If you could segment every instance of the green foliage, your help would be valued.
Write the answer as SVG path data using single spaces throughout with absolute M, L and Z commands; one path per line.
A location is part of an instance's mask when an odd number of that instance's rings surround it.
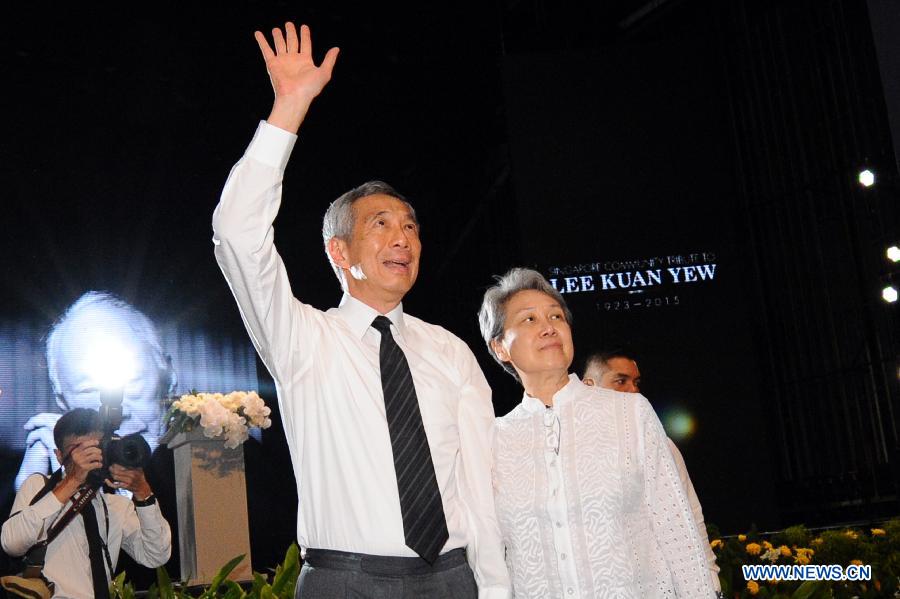
M 253 580 L 248 589 L 227 578 L 234 568 L 246 557 L 243 555 L 233 558 L 217 572 L 209 586 L 194 591 L 196 595 L 189 593 L 182 584 L 173 584 L 164 567 L 157 568 L 157 583 L 151 586 L 147 593 L 148 599 L 292 599 L 300 569 L 299 550 L 296 544 L 292 544 L 288 549 L 283 563 L 277 566 L 271 581 L 262 573 L 253 572 Z M 135 592 L 131 584 L 125 581 L 124 571 L 112 581 L 110 588 L 111 599 L 135 599 Z
M 796 591 L 791 595 L 791 599 L 828 599 L 831 595 L 828 582 L 824 581 L 806 581 L 799 585 Z
M 865 564 L 871 564 L 874 556 L 874 548 L 869 537 L 860 531 L 846 529 L 823 532 L 820 536 L 821 543 L 816 543 L 817 547 L 816 562 L 822 564 L 837 564 L 845 566 L 855 559 Z
M 111 597 L 118 597 L 122 599 L 135 599 L 135 590 L 131 584 L 125 582 L 125 572 L 123 572 L 111 581 L 109 592 Z
M 785 545 L 789 547 L 808 547 L 811 539 L 810 533 L 806 527 L 802 525 L 797 525 L 788 528 L 775 536 L 775 540 L 771 541 L 776 545 Z

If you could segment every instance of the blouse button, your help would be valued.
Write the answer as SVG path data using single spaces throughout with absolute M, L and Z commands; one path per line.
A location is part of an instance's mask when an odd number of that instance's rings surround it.
M 560 559 L 563 560 L 565 560 L 567 556 L 565 555 L 567 554 L 563 553 L 560 555 Z

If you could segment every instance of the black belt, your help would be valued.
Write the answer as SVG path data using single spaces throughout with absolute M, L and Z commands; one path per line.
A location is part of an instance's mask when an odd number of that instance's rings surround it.
M 386 576 L 397 576 L 434 573 L 448 570 L 463 565 L 466 561 L 465 549 L 457 548 L 439 556 L 434 563 L 430 564 L 420 557 L 403 557 L 381 556 L 321 549 L 307 549 L 304 561 L 311 566 L 317 568 L 360 571 L 375 575 Z

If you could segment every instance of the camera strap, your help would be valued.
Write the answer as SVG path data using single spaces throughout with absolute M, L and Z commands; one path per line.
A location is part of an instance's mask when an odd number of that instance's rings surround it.
M 66 527 L 76 515 L 81 514 L 84 516 L 84 511 L 89 505 L 94 496 L 98 494 L 99 489 L 95 487 L 90 487 L 84 489 L 73 501 L 73 503 L 64 515 L 53 525 L 48 533 L 47 538 L 43 542 L 45 547 Z M 107 542 L 99 534 L 99 528 L 97 534 L 109 572 L 113 574 L 113 568 Z M 105 498 L 100 494 L 101 503 L 103 508 L 104 514 L 105 533 L 108 541 L 109 533 L 109 511 Z
M 13 577 L 13 583 L 22 579 L 39 579 L 45 581 L 42 571 L 44 567 L 47 547 L 85 506 L 89 504 L 98 489 L 85 489 L 73 499 L 72 504 L 64 514 L 53 523 L 47 533 L 46 538 L 34 544 L 26 552 L 23 558 L 21 578 Z M 34 505 L 53 490 L 62 478 L 62 469 L 58 469 L 49 477 L 45 477 L 46 481 L 44 485 L 32 499 L 28 505 Z M 104 501 L 104 508 L 106 519 L 107 536 L 109 526 L 108 511 Z M 104 550 L 107 563 L 111 563 L 108 551 L 104 542 Z M 52 584 L 46 583 L 50 588 L 52 594 Z M 11 518 L 20 512 L 10 514 Z M 4 581 L 4 589 L 8 585 Z
M 68 509 L 51 527 L 44 542 L 48 544 L 54 540 L 58 535 L 71 521 L 76 516 L 86 507 L 97 493 L 97 488 L 85 488 L 72 500 L 72 504 Z
M 46 548 L 50 541 L 44 540 L 38 542 L 28 549 L 23 557 L 22 563 L 23 567 L 23 577 L 30 578 L 36 578 L 41 576 L 41 572 L 44 564 Z M 62 479 L 63 474 L 62 467 L 53 472 L 51 476 L 42 475 L 45 480 L 45 484 L 35 495 L 29 503 L 29 507 L 35 504 L 52 491 Z M 11 513 L 10 518 L 16 516 L 19 512 Z
M 72 520 L 75 516 L 79 514 L 90 501 L 96 493 L 98 489 L 86 489 L 73 499 L 72 505 L 68 509 L 48 530 L 46 538 L 33 545 L 25 554 L 25 564 L 24 577 L 30 577 L 38 576 L 43 568 L 47 546 L 53 541 Z

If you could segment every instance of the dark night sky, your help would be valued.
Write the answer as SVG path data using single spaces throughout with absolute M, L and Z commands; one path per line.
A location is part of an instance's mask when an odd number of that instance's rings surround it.
M 496 48 L 491 49 L 485 22 L 463 23 L 460 15 L 424 13 L 418 21 L 406 13 L 401 21 L 389 8 L 348 17 L 321 10 L 246 5 L 210 11 L 189 7 L 139 14 L 92 9 L 96 14 L 57 12 L 49 19 L 35 8 L 7 40 L 3 79 L 10 114 L 4 159 L 7 223 L 2 263 L 7 280 L 18 281 L 7 298 L 9 312 L 55 313 L 86 286 L 110 287 L 149 306 L 185 305 L 185 318 L 235 319 L 236 314 L 211 256 L 209 220 L 224 179 L 271 103 L 271 90 L 252 32 L 290 19 L 311 23 L 318 56 L 332 44 L 343 49 L 332 84 L 314 105 L 289 171 L 285 207 L 279 219 L 279 246 L 292 272 L 302 273 L 311 303 L 325 307 L 336 300 L 337 289 L 321 253 L 318 228 L 326 203 L 354 184 L 376 177 L 391 181 L 416 201 L 430 247 L 444 246 L 455 232 L 443 223 L 465 220 L 473 193 L 485 185 L 482 161 L 495 126 L 499 92 Z M 420 24 L 414 29 L 400 27 L 413 21 Z

